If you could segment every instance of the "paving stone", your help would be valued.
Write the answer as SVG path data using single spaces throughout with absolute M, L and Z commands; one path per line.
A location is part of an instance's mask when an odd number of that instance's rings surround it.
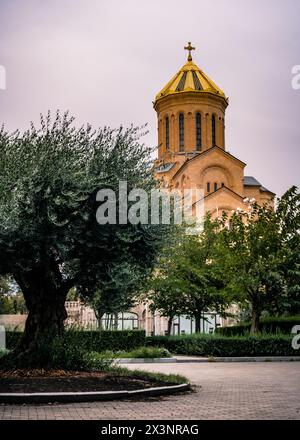
M 194 392 L 156 398 L 126 401 L 125 400 L 106 402 L 42 405 L 0 405 L 0 420 L 50 419 L 68 420 L 73 419 L 93 419 L 97 420 L 106 419 L 126 419 L 130 420 L 141 419 L 189 419 L 193 420 L 210 419 L 300 419 L 300 362 L 264 363 L 246 363 L 211 363 L 131 365 L 127 368 L 186 375 L 194 387 Z

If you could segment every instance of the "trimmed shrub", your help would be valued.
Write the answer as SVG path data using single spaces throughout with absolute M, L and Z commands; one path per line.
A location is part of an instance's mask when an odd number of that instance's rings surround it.
M 202 356 L 207 357 L 231 357 L 235 356 L 239 357 L 246 356 L 300 356 L 300 351 L 294 350 L 291 345 L 292 337 L 281 335 L 269 335 L 241 337 L 226 337 L 215 335 L 198 335 L 166 336 L 155 336 L 146 338 L 147 345 L 164 347 L 173 354 Z
M 87 351 L 101 352 L 106 350 L 117 351 L 121 350 L 128 351 L 136 348 L 145 345 L 145 331 L 139 330 L 109 331 L 101 331 L 97 330 L 93 331 L 87 330 L 67 330 L 65 333 L 65 341 L 73 346 L 77 346 Z M 21 332 L 12 332 L 8 331 L 6 334 L 7 348 L 12 349 L 16 347 L 22 334 Z
M 262 333 L 273 334 L 279 333 L 282 334 L 291 334 L 291 330 L 294 325 L 300 325 L 300 316 L 293 316 L 291 317 L 273 317 L 261 319 L 260 324 L 260 330 Z M 216 329 L 216 333 L 225 336 L 240 336 L 249 334 L 250 332 L 251 323 L 247 322 L 243 322 L 238 325 L 234 326 L 226 327 L 220 327 Z
M 166 358 L 171 357 L 170 353 L 166 348 L 162 347 L 156 347 L 144 346 L 135 349 L 129 352 L 122 353 L 117 353 L 117 357 L 124 358 Z

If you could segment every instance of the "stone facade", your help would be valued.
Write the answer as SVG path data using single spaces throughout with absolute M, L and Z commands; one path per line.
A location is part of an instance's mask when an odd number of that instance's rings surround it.
M 0 317 L 0 325 L 4 326 L 6 330 L 15 331 L 23 331 L 25 326 L 25 323 L 27 316 L 26 314 L 1 314 Z
M 242 207 L 245 198 L 254 199 L 260 204 L 267 204 L 273 207 L 275 193 L 267 189 L 252 176 L 245 176 L 244 172 L 246 165 L 243 161 L 231 154 L 225 147 L 225 114 L 229 101 L 225 94 L 197 65 L 193 63 L 190 51 L 193 47 L 189 44 L 188 48 L 189 54 L 187 62 L 174 76 L 157 95 L 153 104 L 157 114 L 158 134 L 158 157 L 155 163 L 156 178 L 160 181 L 161 187 L 170 190 L 176 189 L 182 192 L 187 189 L 197 189 L 202 190 L 204 206 L 204 212 L 210 212 L 213 218 L 219 216 L 225 211 L 229 217 L 232 211 Z M 163 334 L 167 327 L 166 318 L 157 316 L 153 317 L 147 305 L 143 304 L 134 309 L 140 317 L 144 315 L 145 319 L 140 320 L 141 326 L 146 329 L 147 333 Z M 210 332 L 218 325 L 231 325 L 235 323 L 234 318 L 222 319 L 218 316 L 209 320 L 211 324 L 203 327 L 203 331 Z M 180 318 L 182 323 L 174 321 L 171 333 L 180 333 L 182 328 L 193 330 L 193 323 L 184 318 Z M 237 314 L 238 310 L 234 304 L 229 312 Z
M 80 301 L 66 301 L 65 306 L 68 317 L 65 323 L 67 327 L 77 326 L 87 328 L 97 328 L 98 323 L 94 312 L 92 308 L 86 305 Z
M 127 330 L 141 329 L 145 330 L 146 335 L 164 335 L 167 330 L 167 321 L 166 317 L 161 316 L 156 312 L 153 316 L 147 301 L 133 308 L 128 312 L 120 313 L 116 319 L 110 317 L 104 316 L 101 323 L 102 329 L 116 329 L 120 330 L 129 329 Z M 64 324 L 68 327 L 77 327 L 89 329 L 96 329 L 100 327 L 92 308 L 79 301 L 66 301 L 65 305 L 68 317 Z M 194 321 L 183 317 L 178 317 L 173 321 L 172 334 L 188 334 L 194 332 Z M 208 313 L 204 315 L 208 321 L 202 320 L 201 327 L 204 332 L 208 333 L 212 333 L 217 326 L 224 325 L 226 322 L 214 313 Z M 23 315 L 25 321 L 26 316 Z
M 157 113 L 158 127 L 158 158 L 155 163 L 156 169 L 156 176 L 160 181 L 162 187 L 169 189 L 198 189 L 203 191 L 205 212 L 210 211 L 214 217 L 223 211 L 229 213 L 242 205 L 244 198 L 255 198 L 259 204 L 267 203 L 273 207 L 274 193 L 268 190 L 253 177 L 244 175 L 245 163 L 231 154 L 225 149 L 225 114 L 229 101 L 224 92 L 193 62 L 190 54 L 187 62 L 157 95 L 154 104 L 154 108 Z

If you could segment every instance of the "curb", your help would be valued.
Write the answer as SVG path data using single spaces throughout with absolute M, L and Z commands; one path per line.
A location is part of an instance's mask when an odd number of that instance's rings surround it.
M 175 358 L 120 358 L 116 359 L 116 363 L 121 364 L 132 364 L 130 363 L 137 364 L 156 363 L 176 363 L 177 361 L 178 360 L 174 357 Z
M 203 363 L 226 362 L 300 362 L 300 356 L 273 356 L 251 357 L 210 357 L 206 358 L 196 357 L 183 357 L 165 358 L 127 358 L 117 359 L 115 363 L 122 364 L 141 364 L 164 363 Z
M 205 363 L 210 362 L 208 363 L 225 362 L 293 362 L 300 361 L 300 356 L 296 356 L 292 357 L 293 356 L 284 357 L 280 356 L 276 357 L 272 356 L 263 356 L 261 357 L 220 357 L 198 358 L 176 358 L 176 363 Z
M 149 389 L 143 389 L 128 391 L 112 391 L 78 392 L 29 393 L 0 393 L 0 403 L 13 403 L 18 404 L 41 403 L 65 403 L 86 402 L 101 401 L 116 400 L 138 396 L 152 396 L 167 395 L 190 390 L 190 383 L 184 383 L 182 384 L 169 386 L 148 388 Z

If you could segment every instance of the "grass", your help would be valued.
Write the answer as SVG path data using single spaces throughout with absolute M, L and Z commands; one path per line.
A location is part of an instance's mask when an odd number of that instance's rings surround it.
M 135 380 L 138 379 L 147 381 L 147 380 L 160 383 L 158 385 L 177 385 L 189 382 L 187 378 L 183 376 L 175 374 L 167 374 L 143 371 L 141 370 L 132 370 L 113 364 L 113 357 L 120 357 L 119 353 L 116 355 L 111 352 L 107 353 L 89 352 L 85 354 L 88 356 L 88 362 L 89 366 L 88 371 L 93 372 L 99 372 L 99 371 L 108 373 L 114 377 L 126 378 Z M 170 353 L 165 348 L 145 347 L 141 347 L 128 353 L 123 353 L 123 357 L 133 357 L 134 355 L 142 357 L 157 357 L 170 356 Z M 41 376 L 51 376 L 55 370 L 49 370 L 37 370 Z M 63 377 L 72 373 L 70 369 L 66 370 L 62 369 L 62 370 L 57 371 L 59 377 Z M 31 369 L 24 369 L 19 371 L 26 377 L 29 377 L 34 373 L 29 370 Z M 4 356 L 8 351 L 0 349 L 0 357 Z
M 105 355 L 101 353 L 90 352 L 89 354 L 91 365 L 89 371 L 101 371 L 106 372 L 110 374 L 115 377 L 125 377 L 134 379 L 149 380 L 160 382 L 163 384 L 177 385 L 189 382 L 187 378 L 183 376 L 174 374 L 167 374 L 150 372 L 139 370 L 131 370 L 111 363 L 112 358 Z M 60 376 L 64 376 L 64 370 L 60 370 Z M 49 375 L 49 371 L 45 369 L 45 375 Z M 26 370 L 24 370 L 24 374 L 28 376 L 28 374 L 26 374 Z M 28 373 L 31 370 L 27 370 Z M 69 370 L 70 374 L 72 372 Z M 1 351 L 0 354 L 1 357 Z
M 146 379 L 144 380 L 150 379 L 155 380 L 159 382 L 167 383 L 171 385 L 177 385 L 189 382 L 187 378 L 181 375 L 173 374 L 165 374 L 161 373 L 149 372 L 141 370 L 130 370 L 126 368 L 120 367 L 115 367 L 114 374 L 116 375 L 141 379 Z

